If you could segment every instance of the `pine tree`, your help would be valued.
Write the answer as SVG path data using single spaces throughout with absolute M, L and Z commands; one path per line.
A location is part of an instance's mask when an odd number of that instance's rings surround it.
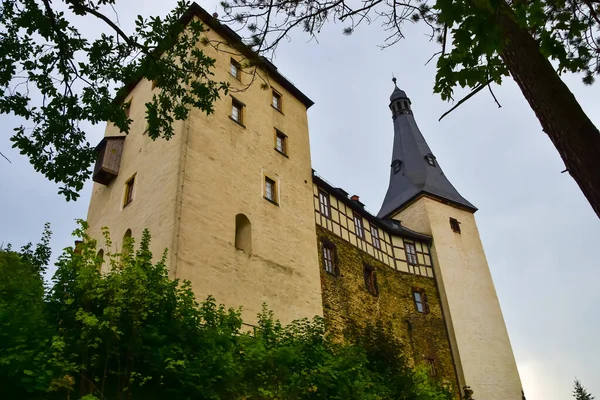
M 576 400 L 593 400 L 596 398 L 595 397 L 588 393 L 586 389 L 582 386 L 580 381 L 577 379 L 575 379 L 574 384 L 574 389 L 573 393 Z

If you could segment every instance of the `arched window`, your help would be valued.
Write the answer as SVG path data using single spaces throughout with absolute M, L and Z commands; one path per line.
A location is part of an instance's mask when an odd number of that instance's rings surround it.
M 131 229 L 127 229 L 123 237 L 122 252 L 123 256 L 124 255 L 128 254 L 131 249 L 132 245 L 132 234 Z
M 104 253 L 103 249 L 100 249 L 97 254 L 97 258 L 96 263 L 97 261 L 97 268 L 99 272 L 101 272 L 104 261 Z
M 247 217 L 243 214 L 237 214 L 236 217 L 235 244 L 236 248 L 245 252 L 248 254 L 252 253 L 251 223 Z

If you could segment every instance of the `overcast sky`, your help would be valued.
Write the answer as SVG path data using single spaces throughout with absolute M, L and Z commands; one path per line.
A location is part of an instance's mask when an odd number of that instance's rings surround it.
M 600 398 L 600 348 L 597 343 L 600 332 L 598 283 L 600 276 L 597 247 L 600 243 L 600 222 L 573 180 L 564 170 L 564 165 L 514 82 L 510 78 L 494 91 L 503 108 L 498 109 L 487 91 L 482 91 L 439 123 L 437 118 L 451 106 L 432 93 L 436 65 L 424 65 L 435 50 L 419 27 L 408 27 L 406 40 L 386 50 L 378 49 L 385 35 L 375 21 L 371 26 L 364 25 L 349 37 L 342 35 L 342 24 L 333 24 L 322 30 L 318 43 L 312 42 L 300 31 L 294 32 L 291 41 L 280 46 L 274 62 L 282 73 L 316 103 L 308 112 L 313 168 L 328 181 L 352 194 L 358 194 L 371 212 L 376 214 L 387 190 L 393 131 L 388 102 L 393 88 L 392 73 L 398 78 L 398 84 L 409 95 L 417 123 L 447 176 L 463 196 L 479 208 L 476 217 L 508 329 L 526 395 L 528 400 L 566 400 L 571 398 L 572 381 L 577 376 L 591 392 Z M 57 192 L 57 186 L 33 171 L 27 160 L 10 146 L 11 129 L 20 122 L 3 114 L 0 119 L 4 132 L 0 137 L 0 149 L 13 163 L 0 159 L 0 243 L 22 244 L 39 239 L 45 221 L 51 222 L 54 235 L 52 242 L 55 257 L 65 247 L 72 244 L 70 233 L 75 227 L 75 218 L 85 218 L 91 192 L 91 182 L 86 186 L 79 201 L 67 203 Z M 135 14 L 163 15 L 174 6 L 175 0 L 117 1 L 121 27 L 130 31 Z M 598 85 L 586 88 L 577 76 L 565 76 L 565 80 L 592 120 L 600 127 Z M 94 34 L 106 29 L 103 25 L 86 20 L 84 32 Z M 90 142 L 95 143 L 102 137 L 104 125 L 90 128 Z M 198 2 L 210 12 L 219 11 L 215 2 Z

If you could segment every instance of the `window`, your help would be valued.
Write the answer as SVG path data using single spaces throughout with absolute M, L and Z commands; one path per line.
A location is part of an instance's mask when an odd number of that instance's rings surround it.
M 126 182 L 125 187 L 125 192 L 123 208 L 124 207 L 128 205 L 133 201 L 134 195 L 135 179 L 135 175 L 134 175 Z
M 325 271 L 330 274 L 337 275 L 335 261 L 335 248 L 333 244 L 327 243 L 323 243 L 323 259 Z
M 374 247 L 378 249 L 381 249 L 381 246 L 378 233 L 378 229 L 372 225 L 371 226 L 371 234 Z
M 435 366 L 435 360 L 432 358 L 425 358 L 425 361 L 429 371 L 429 376 L 434 377 L 438 374 L 437 373 Z
M 413 243 L 409 243 L 405 242 L 405 246 L 406 258 L 408 263 L 413 265 L 417 265 L 418 264 L 415 245 Z
M 265 199 L 266 199 L 271 202 L 277 204 L 277 200 L 276 183 L 275 181 L 267 177 L 265 177 Z
M 234 98 L 232 98 L 232 104 L 231 119 L 242 125 L 243 123 L 243 109 L 244 105 L 240 102 Z
M 364 234 L 364 230 L 362 221 L 362 217 L 355 213 L 354 214 L 355 232 L 356 234 L 359 238 L 364 240 L 365 236 Z
M 436 167 L 435 166 L 435 159 L 433 155 L 429 154 L 425 157 L 429 165 Z
M 243 214 L 237 214 L 235 218 L 235 248 L 241 250 L 250 255 L 252 251 L 251 228 L 251 224 L 248 218 Z
M 319 205 L 320 213 L 324 216 L 328 218 L 332 217 L 331 216 L 330 206 L 329 201 L 329 195 L 325 192 L 323 190 L 319 190 Z
M 274 90 L 272 92 L 272 106 L 276 109 L 280 111 L 282 111 L 282 96 Z
M 379 292 L 377 282 L 377 277 L 376 272 L 374 267 L 365 264 L 363 267 L 363 272 L 364 276 L 365 286 L 368 292 L 374 296 L 378 296 Z
M 231 59 L 230 64 L 230 74 L 234 77 L 239 80 L 241 80 L 241 67 L 239 63 L 233 59 Z
M 131 99 L 126 103 L 124 104 L 126 117 L 128 118 L 130 117 L 131 105 L 132 99 Z
M 278 130 L 276 128 L 275 133 L 275 149 L 280 153 L 284 155 L 287 155 L 287 136 Z
M 394 162 L 392 164 L 393 173 L 395 174 L 399 172 L 400 172 L 401 166 L 401 161 L 397 160 L 394 160 Z
M 451 218 L 449 218 L 450 226 L 453 231 L 457 233 L 461 233 L 460 223 L 457 219 Z
M 429 313 L 429 308 L 427 300 L 427 297 L 424 290 L 422 289 L 413 289 L 413 298 L 415 306 L 417 312 L 425 314 Z
M 104 253 L 103 249 L 100 249 L 97 254 L 96 260 L 97 268 L 98 271 L 101 272 L 102 266 L 104 263 Z
M 133 247 L 132 233 L 131 229 L 127 229 L 123 237 L 122 249 L 121 253 L 125 256 L 129 254 Z

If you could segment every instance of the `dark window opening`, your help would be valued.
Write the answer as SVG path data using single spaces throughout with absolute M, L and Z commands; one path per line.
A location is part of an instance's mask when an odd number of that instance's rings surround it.
M 379 291 L 377 281 L 377 276 L 375 268 L 371 266 L 365 264 L 363 267 L 363 272 L 364 276 L 365 286 L 368 292 L 374 296 L 379 296 Z
M 422 289 L 413 289 L 413 298 L 415 306 L 416 311 L 420 313 L 426 314 L 429 313 L 429 308 L 427 300 L 427 297 L 424 290 Z
M 412 243 L 405 242 L 405 249 L 407 262 L 412 265 L 416 265 L 419 263 L 418 262 L 415 245 Z
M 364 233 L 364 229 L 362 221 L 362 217 L 355 213 L 354 214 L 355 232 L 356 234 L 359 238 L 364 240 L 365 236 Z
M 278 130 L 276 128 L 275 133 L 275 149 L 279 152 L 284 155 L 287 155 L 287 136 Z
M 320 213 L 324 216 L 328 218 L 331 218 L 331 213 L 329 199 L 329 195 L 325 192 L 323 190 L 319 190 L 319 205 Z
M 232 119 L 240 124 L 243 124 L 243 111 L 244 105 L 240 102 L 234 98 L 232 98 L 232 106 L 231 117 Z
M 381 249 L 380 239 L 379 238 L 378 229 L 372 225 L 371 226 L 371 234 L 374 248 Z
M 437 373 L 435 365 L 435 360 L 432 358 L 425 358 L 425 361 L 428 368 L 429 375 L 430 377 L 434 377 L 437 376 Z
M 435 159 L 433 155 L 430 154 L 426 156 L 426 159 L 429 165 L 434 167 L 436 166 L 435 161 Z
M 395 174 L 399 172 L 400 172 L 401 168 L 401 161 L 397 160 L 396 160 L 392 163 L 393 173 Z
M 324 268 L 327 273 L 334 275 L 338 275 L 338 271 L 335 260 L 335 247 L 333 244 L 323 242 L 323 258 Z
M 251 224 L 251 223 L 245 214 L 237 214 L 235 220 L 236 227 L 235 228 L 235 248 L 241 250 L 250 255 L 252 251 Z
M 239 63 L 233 59 L 231 59 L 230 66 L 230 74 L 236 78 L 236 79 L 241 80 L 241 67 Z
M 127 206 L 128 205 L 132 202 L 134 197 L 135 179 L 135 175 L 134 175 L 126 182 L 125 186 L 125 194 L 123 207 Z
M 280 111 L 282 111 L 282 95 L 273 90 L 272 93 L 272 106 L 276 109 Z
M 267 177 L 265 177 L 265 198 L 270 201 L 277 204 L 277 200 L 276 185 L 275 181 Z
M 453 231 L 457 233 L 461 233 L 460 223 L 457 219 L 453 218 L 449 218 L 450 226 Z

